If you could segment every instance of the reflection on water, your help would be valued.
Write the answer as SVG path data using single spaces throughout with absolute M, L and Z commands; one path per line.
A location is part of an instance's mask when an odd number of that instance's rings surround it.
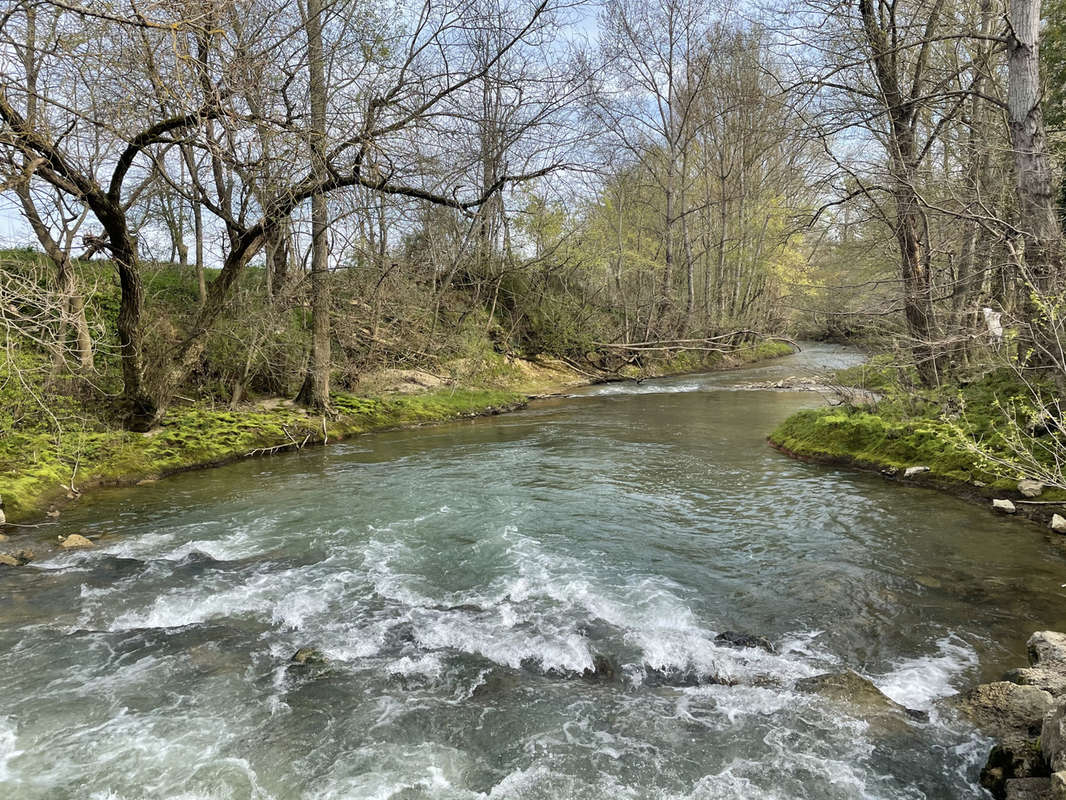
M 937 699 L 1020 660 L 1031 629 L 1066 627 L 1064 556 L 1038 527 L 1000 518 L 942 495 L 789 460 L 764 445 L 765 434 L 790 412 L 819 401 L 817 395 L 721 390 L 855 361 L 849 351 L 815 346 L 795 357 L 736 372 L 598 387 L 503 418 L 359 438 L 348 443 L 174 478 L 143 489 L 107 492 L 64 516 L 62 531 L 108 532 L 98 547 L 3 573 L 0 612 L 0 796 L 26 798 L 941 798 L 982 796 L 972 786 L 987 743 L 936 705 Z M 889 732 L 824 699 L 794 689 L 800 678 L 847 667 L 865 674 L 896 701 L 932 714 Z M 768 637 L 776 650 L 732 649 L 714 641 L 726 629 Z M 325 667 L 292 667 L 289 657 L 303 645 L 319 648 L 329 660 Z M 582 677 L 607 662 L 611 675 Z

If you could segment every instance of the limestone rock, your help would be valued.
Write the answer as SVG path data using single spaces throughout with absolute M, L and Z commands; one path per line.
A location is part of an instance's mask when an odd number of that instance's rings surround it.
M 1049 693 L 1034 686 L 1026 686 L 1004 681 L 979 685 L 960 697 L 954 704 L 960 711 L 971 719 L 976 726 L 997 740 L 981 773 L 980 783 L 998 798 L 1006 798 L 1006 783 L 1012 779 L 1040 775 L 1043 767 L 1043 760 L 1039 738 L 1045 716 L 1055 702 Z
M 1050 779 L 1045 777 L 1032 777 L 1007 780 L 1005 784 L 1005 800 L 1047 800 L 1050 784 Z
M 1016 511 L 1016 507 L 1012 501 L 1005 499 L 993 499 L 992 504 L 994 510 L 1008 514 L 1014 514 Z
M 773 644 L 763 637 L 732 631 L 724 631 L 716 636 L 714 640 L 716 644 L 722 645 L 735 648 L 759 648 L 771 653 L 775 651 Z
M 1059 669 L 1038 667 L 1034 668 L 1019 668 L 1008 671 L 1004 676 L 1004 680 L 1023 685 L 1034 686 L 1048 692 L 1055 698 L 1066 694 L 1066 671 Z
M 90 547 L 93 547 L 93 542 L 87 538 L 79 534 L 72 534 L 68 536 L 61 542 L 60 547 L 64 549 L 70 549 Z
M 1053 772 L 1066 771 L 1066 701 L 1060 701 L 1057 707 L 1048 713 L 1043 722 L 1040 740 L 1042 751 Z
M 982 786 L 990 791 L 997 800 L 1007 800 L 1010 785 L 1020 778 L 1038 777 L 1033 774 L 1043 772 L 1043 764 L 1038 740 L 1030 739 L 1009 745 L 999 744 L 993 747 L 985 766 L 981 771 L 979 781 Z M 1016 788 L 1032 788 L 1027 784 L 1019 784 Z M 1015 797 L 1024 798 L 1032 796 L 1014 794 Z
M 904 475 L 905 478 L 910 478 L 923 473 L 930 471 L 930 467 L 922 465 L 923 466 L 914 466 L 906 468 Z
M 1023 479 L 1017 483 L 1018 491 L 1025 497 L 1030 499 L 1040 496 L 1045 488 L 1044 484 L 1038 481 L 1029 479 Z
M 955 700 L 954 705 L 976 725 L 990 735 L 1002 741 L 1022 739 L 1039 736 L 1045 716 L 1055 702 L 1049 693 L 1034 686 L 1026 686 L 1006 681 L 978 685 Z
M 1066 800 L 1066 772 L 1054 772 L 1050 777 L 1050 786 L 1048 794 L 1048 800 Z
M 3 510 L 2 506 L 0 506 L 0 525 L 6 524 L 6 516 Z
M 12 553 L 6 553 L 0 554 L 0 565 L 12 567 L 23 566 L 31 561 L 35 558 L 35 554 L 31 550 L 22 549 Z
M 1030 665 L 1034 667 L 1056 668 L 1066 672 L 1066 634 L 1054 631 L 1038 631 L 1033 633 L 1027 642 L 1027 654 Z
M 1066 518 L 1058 514 L 1053 514 L 1049 526 L 1052 531 L 1063 534 L 1066 534 Z

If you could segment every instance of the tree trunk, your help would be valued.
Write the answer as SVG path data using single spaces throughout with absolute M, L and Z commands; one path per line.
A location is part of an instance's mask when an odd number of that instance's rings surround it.
M 311 200 L 312 240 L 311 267 L 312 315 L 312 336 L 310 365 L 303 385 L 298 396 L 298 401 L 312 408 L 327 409 L 329 405 L 331 355 L 330 328 L 330 300 L 328 276 L 328 210 L 325 195 L 317 194 Z M 323 179 L 328 176 L 326 160 L 326 111 L 327 101 L 322 31 L 323 0 L 307 0 L 305 28 L 308 42 L 309 92 L 311 111 L 311 154 L 312 168 L 317 178 Z
M 1048 327 L 1043 303 L 1057 286 L 1062 270 L 1062 231 L 1056 215 L 1056 187 L 1048 155 L 1046 134 L 1041 105 L 1041 91 L 1039 67 L 1040 0 L 1012 0 L 1008 9 L 1012 35 L 1009 44 L 1007 105 L 1014 158 L 1016 190 L 1021 226 L 1024 233 L 1024 278 L 1029 285 L 1022 311 L 1031 333 L 1027 344 L 1033 349 L 1032 364 L 1046 364 L 1048 360 Z

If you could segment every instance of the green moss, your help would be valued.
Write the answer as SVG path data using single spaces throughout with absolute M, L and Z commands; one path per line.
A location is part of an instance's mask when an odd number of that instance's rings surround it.
M 888 383 L 885 396 L 873 409 L 846 407 L 805 410 L 791 416 L 770 435 L 771 442 L 797 455 L 816 459 L 854 463 L 882 468 L 902 468 L 919 465 L 929 466 L 932 476 L 959 482 L 984 484 L 990 490 L 1013 490 L 1024 471 L 1020 466 L 1010 467 L 1017 460 L 1005 432 L 1032 426 L 1031 391 L 1010 370 L 996 370 L 973 381 L 937 390 L 908 392 Z M 1044 434 L 1041 448 L 1033 454 L 1035 458 L 1054 459 L 1054 451 L 1064 452 L 1064 443 L 1053 441 L 1054 434 Z M 994 457 L 989 459 L 975 452 L 974 443 L 979 442 L 981 451 Z M 1054 392 L 1054 387 L 1036 387 L 1036 391 Z
M 175 408 L 160 428 L 146 435 L 117 430 L 67 429 L 62 435 L 47 431 L 18 432 L 0 442 L 0 493 L 12 520 L 42 510 L 46 503 L 74 485 L 129 483 L 245 457 L 271 448 L 323 441 L 323 419 L 291 407 L 263 410 L 215 410 L 204 407 Z M 338 415 L 326 421 L 326 434 L 330 440 L 380 429 L 466 417 L 520 405 L 525 398 L 517 393 L 487 390 L 444 390 L 421 395 L 374 398 L 337 394 L 333 401 Z

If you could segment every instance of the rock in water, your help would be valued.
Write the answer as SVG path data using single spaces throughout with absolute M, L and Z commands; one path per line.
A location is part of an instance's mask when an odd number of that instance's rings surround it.
M 593 656 L 593 667 L 590 669 L 585 669 L 582 675 L 584 678 L 597 681 L 613 681 L 616 675 L 616 670 L 614 665 L 608 657 L 601 654 L 597 654 Z
M 771 653 L 776 651 L 773 644 L 763 637 L 732 631 L 724 631 L 716 636 L 714 640 L 716 644 L 722 645 L 735 648 L 759 648 Z
M 1023 479 L 1017 483 L 1018 491 L 1025 497 L 1030 499 L 1040 496 L 1045 488 L 1044 484 L 1038 481 L 1029 479 Z
M 84 536 L 77 534 L 71 534 L 64 539 L 60 544 L 61 548 L 66 549 L 84 548 L 93 546 L 93 542 Z
M 1053 514 L 1049 526 L 1052 531 L 1062 534 L 1066 534 L 1066 518 L 1058 514 Z
M 831 701 L 849 706 L 856 711 L 857 715 L 872 725 L 876 725 L 883 734 L 899 734 L 908 730 L 907 719 L 928 720 L 926 713 L 909 709 L 897 703 L 883 693 L 869 680 L 850 670 L 838 673 L 828 673 L 801 679 L 794 684 L 797 690 L 817 693 Z
M 1015 505 L 1012 501 L 1005 499 L 994 499 L 992 502 L 993 509 L 1000 512 L 1008 514 L 1014 514 L 1016 511 Z
M 4 553 L 5 554 L 0 554 L 0 565 L 11 567 L 15 567 L 19 566 L 19 562 L 12 555 Z
M 904 475 L 905 478 L 910 478 L 923 473 L 931 471 L 929 466 L 913 466 L 906 468 Z
M 314 648 L 306 647 L 300 649 L 291 657 L 291 664 L 302 666 L 323 665 L 328 662 L 322 652 Z

